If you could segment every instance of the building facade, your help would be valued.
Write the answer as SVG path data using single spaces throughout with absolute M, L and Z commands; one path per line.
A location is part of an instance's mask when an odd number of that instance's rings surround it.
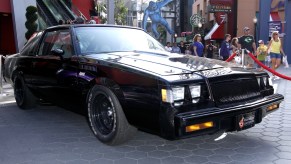
M 0 54 L 5 54 L 3 55 L 15 53 L 16 51 L 16 49 L 14 37 L 12 12 L 11 7 L 10 0 L 1 0 L 0 3 Z

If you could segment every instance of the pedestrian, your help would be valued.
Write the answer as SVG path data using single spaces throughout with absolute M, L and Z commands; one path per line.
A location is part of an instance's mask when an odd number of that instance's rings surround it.
M 238 39 L 237 37 L 233 37 L 231 41 L 231 45 L 232 49 L 230 54 L 232 54 L 238 51 L 239 50 Z
M 185 55 L 192 55 L 192 52 L 190 50 L 190 46 L 186 46 Z
M 185 54 L 186 47 L 183 41 L 180 41 L 179 47 L 181 51 L 182 54 Z
M 174 53 L 182 54 L 181 53 L 181 51 L 179 47 L 178 47 L 176 42 L 174 42 L 172 48 L 171 52 Z
M 165 48 L 168 52 L 171 52 L 172 50 L 170 43 L 171 42 L 167 42 Z
M 285 57 L 285 54 L 282 47 L 281 40 L 280 40 L 278 31 L 274 31 L 273 33 L 272 31 L 271 39 L 269 43 L 267 48 L 267 52 L 271 52 L 269 53 L 270 55 L 272 68 L 274 71 L 280 66 L 282 55 L 281 57 L 281 52 Z M 273 78 L 275 78 L 274 74 L 273 73 Z
M 209 44 L 206 45 L 206 50 L 207 54 L 206 57 L 209 58 L 213 58 L 214 49 L 218 48 L 217 47 L 213 45 L 213 43 L 210 39 Z
M 223 60 L 224 61 L 225 61 L 229 58 L 230 54 L 230 52 L 232 49 L 232 48 L 229 42 L 230 42 L 231 38 L 231 35 L 230 34 L 226 34 L 224 40 L 221 45 L 220 52 L 220 56 L 222 56 Z
M 60 19 L 58 22 L 59 25 L 63 25 L 64 24 L 63 20 Z
M 193 55 L 196 56 L 203 57 L 204 55 L 203 56 L 204 50 L 204 46 L 202 42 L 201 41 L 202 39 L 200 34 L 196 34 L 193 39 L 194 43 L 191 44 L 193 44 L 192 48 L 193 46 Z
M 251 53 L 256 54 L 256 44 L 253 36 L 251 35 L 250 34 L 250 28 L 248 27 L 244 27 L 243 32 L 244 30 L 244 35 L 239 38 L 239 49 L 240 47 L 243 51 L 242 53 L 246 54 L 244 56 L 244 61 L 248 68 L 249 67 L 253 67 L 254 63 L 253 59 L 252 59 L 244 49 L 246 49 L 251 52 Z
M 88 24 L 96 24 L 96 21 L 93 19 L 91 19 L 91 20 L 86 23 Z
M 65 21 L 65 24 L 72 24 L 72 20 L 70 19 L 69 19 Z
M 265 45 L 263 40 L 259 40 L 258 43 L 259 45 L 256 52 L 257 58 L 262 64 L 266 65 L 267 50 L 267 46 Z M 260 65 L 258 65 L 258 69 L 259 67 L 261 72 L 263 69 L 264 68 L 260 66 Z
M 84 24 L 85 22 L 84 18 L 80 17 L 77 17 L 73 23 L 76 24 Z

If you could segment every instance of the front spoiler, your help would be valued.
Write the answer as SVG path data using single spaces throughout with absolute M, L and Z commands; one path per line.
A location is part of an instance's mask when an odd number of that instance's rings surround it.
M 269 111 L 268 112 L 267 107 L 273 104 L 280 104 L 284 99 L 283 95 L 279 94 L 272 94 L 274 95 L 267 96 L 262 99 L 256 101 L 225 108 L 209 108 L 190 112 L 180 113 L 175 116 L 175 127 L 176 135 L 175 133 L 176 138 L 182 138 L 201 135 L 206 134 L 211 134 L 215 133 L 219 131 L 236 131 L 237 129 L 236 120 L 239 115 L 247 113 L 254 112 L 255 114 L 255 124 L 260 123 L 265 116 L 270 113 L 278 109 L 279 107 L 277 109 Z M 186 127 L 190 125 L 201 123 L 211 121 L 215 124 L 212 128 L 210 128 L 192 132 L 186 132 Z

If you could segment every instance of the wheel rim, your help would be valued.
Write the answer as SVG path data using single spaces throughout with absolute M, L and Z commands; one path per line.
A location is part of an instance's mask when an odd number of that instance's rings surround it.
M 114 107 L 110 100 L 104 95 L 102 94 L 100 94 L 96 96 L 93 106 L 92 115 L 92 121 L 94 125 L 101 134 L 106 135 L 110 134 L 113 131 L 114 127 L 115 118 Z
M 18 103 L 21 103 L 24 97 L 24 93 L 23 84 L 18 80 L 16 80 L 15 85 L 14 89 L 15 88 L 14 92 L 16 100 Z

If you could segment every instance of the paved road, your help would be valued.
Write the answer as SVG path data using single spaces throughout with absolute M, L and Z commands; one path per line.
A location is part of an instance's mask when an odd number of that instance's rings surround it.
M 287 164 L 291 164 L 291 81 L 280 79 L 272 82 L 277 87 L 277 92 L 285 95 L 285 100 L 282 104 L 279 110 L 266 117 L 263 122 L 248 130 L 229 134 L 223 139 L 215 142 L 210 136 L 205 136 L 175 141 L 169 141 L 156 136 L 139 131 L 134 139 L 123 145 L 115 147 L 106 146 L 95 139 L 89 128 L 85 117 L 57 107 L 51 106 L 41 106 L 31 110 L 25 111 L 18 109 L 12 99 L 11 88 L 7 87 L 5 93 L 9 96 L 4 96 L 0 97 L 0 164 L 7 164 L 97 164 L 171 164 L 194 163 L 219 163 L 242 164 L 249 163 L 260 164 L 258 163 L 266 164 L 270 163 Z M 280 72 L 291 77 L 291 69 L 280 68 Z

